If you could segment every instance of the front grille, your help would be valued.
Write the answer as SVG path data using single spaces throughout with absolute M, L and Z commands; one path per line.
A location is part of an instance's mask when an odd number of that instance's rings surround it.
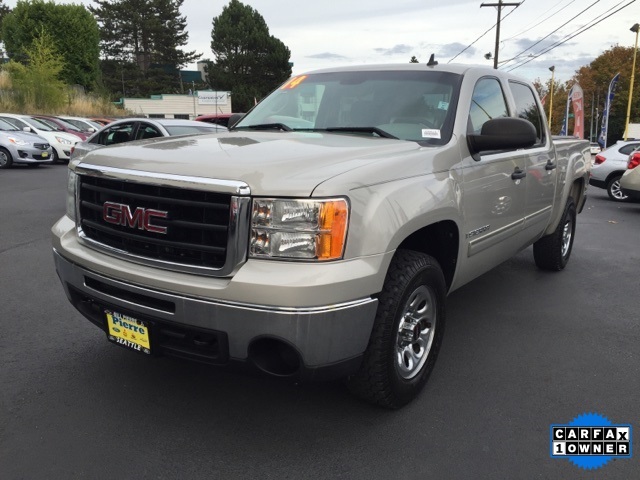
M 46 150 L 51 146 L 47 143 L 34 143 L 34 148 L 36 148 L 42 150 Z
M 212 192 L 130 182 L 120 180 L 81 175 L 79 179 L 79 224 L 85 236 L 94 241 L 133 256 L 174 264 L 217 269 L 222 268 L 226 260 L 231 200 L 231 195 Z M 105 222 L 103 218 L 103 206 L 105 202 L 127 205 L 132 213 L 139 209 L 151 209 L 167 212 L 167 218 L 153 218 L 153 225 L 166 228 L 166 234 L 140 229 L 140 224 L 133 227 Z

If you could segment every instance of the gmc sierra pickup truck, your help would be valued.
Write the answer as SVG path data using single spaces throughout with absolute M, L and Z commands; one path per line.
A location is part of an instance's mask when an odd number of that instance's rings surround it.
M 534 263 L 543 270 L 563 270 L 571 255 L 577 215 L 584 207 L 590 165 L 589 142 L 576 139 L 551 139 L 537 93 L 529 82 L 505 72 L 470 66 L 430 65 L 410 64 L 328 69 L 290 78 L 224 133 L 139 141 L 89 152 L 69 163 L 67 213 L 52 227 L 55 264 L 65 292 L 72 304 L 113 342 L 145 354 L 166 354 L 227 367 L 245 365 L 272 375 L 300 380 L 343 378 L 354 393 L 372 403 L 395 409 L 411 401 L 428 380 L 444 336 L 446 295 L 533 244 Z

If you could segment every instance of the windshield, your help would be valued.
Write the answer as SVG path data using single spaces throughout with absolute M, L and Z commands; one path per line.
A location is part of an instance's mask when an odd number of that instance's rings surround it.
M 28 119 L 24 119 L 24 121 L 28 123 L 33 127 L 39 130 L 46 131 L 59 131 L 61 130 L 58 126 L 52 127 L 47 123 L 46 122 L 39 119 L 34 118 L 30 118 Z
M 0 119 L 0 130 L 3 131 L 19 131 L 19 129 L 14 125 L 4 120 Z
M 319 73 L 294 77 L 267 97 L 239 122 L 233 129 L 274 129 L 286 131 L 326 131 L 343 134 L 351 134 L 393 138 L 420 142 L 429 145 L 442 145 L 449 141 L 453 126 L 453 121 L 461 77 L 452 73 L 428 71 L 409 71 L 397 70 Z
M 68 130 L 70 130 L 76 132 L 80 132 L 81 130 L 80 128 L 68 121 L 59 118 L 58 121 L 61 124 Z
M 218 128 L 213 125 L 204 124 L 201 126 L 183 125 L 169 126 L 165 125 L 167 132 L 172 136 L 192 134 L 214 133 L 223 130 Z
M 84 132 L 88 132 L 91 127 L 95 130 L 102 128 L 101 126 L 92 122 L 79 120 L 77 119 L 66 118 L 64 119 L 60 119 L 68 123 L 73 125 L 77 130 Z

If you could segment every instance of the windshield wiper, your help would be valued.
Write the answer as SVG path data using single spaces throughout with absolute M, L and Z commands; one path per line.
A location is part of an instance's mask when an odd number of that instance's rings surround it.
M 234 127 L 233 130 L 237 130 L 246 128 L 253 130 L 263 130 L 276 129 L 289 132 L 293 130 L 290 127 L 282 123 L 267 123 L 263 124 L 259 124 L 244 126 Z
M 328 127 L 330 128 L 318 129 L 316 130 L 322 130 L 330 132 L 340 132 L 351 133 L 349 132 L 358 133 L 374 133 L 383 138 L 397 139 L 399 138 L 383 130 L 376 127 Z

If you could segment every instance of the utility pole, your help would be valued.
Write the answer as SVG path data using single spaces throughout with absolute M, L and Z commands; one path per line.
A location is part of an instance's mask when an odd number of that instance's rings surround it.
M 552 115 L 553 109 L 552 111 L 553 103 L 554 78 L 555 66 L 553 66 L 549 67 L 549 69 L 552 73 L 550 89 L 550 100 L 548 124 L 549 131 L 551 131 L 552 119 Z
M 480 7 L 497 7 L 497 13 L 496 36 L 495 44 L 494 61 L 494 69 L 498 69 L 498 59 L 499 47 L 500 31 L 501 15 L 502 7 L 518 7 L 522 2 L 505 3 L 501 0 L 497 3 L 482 3 Z

